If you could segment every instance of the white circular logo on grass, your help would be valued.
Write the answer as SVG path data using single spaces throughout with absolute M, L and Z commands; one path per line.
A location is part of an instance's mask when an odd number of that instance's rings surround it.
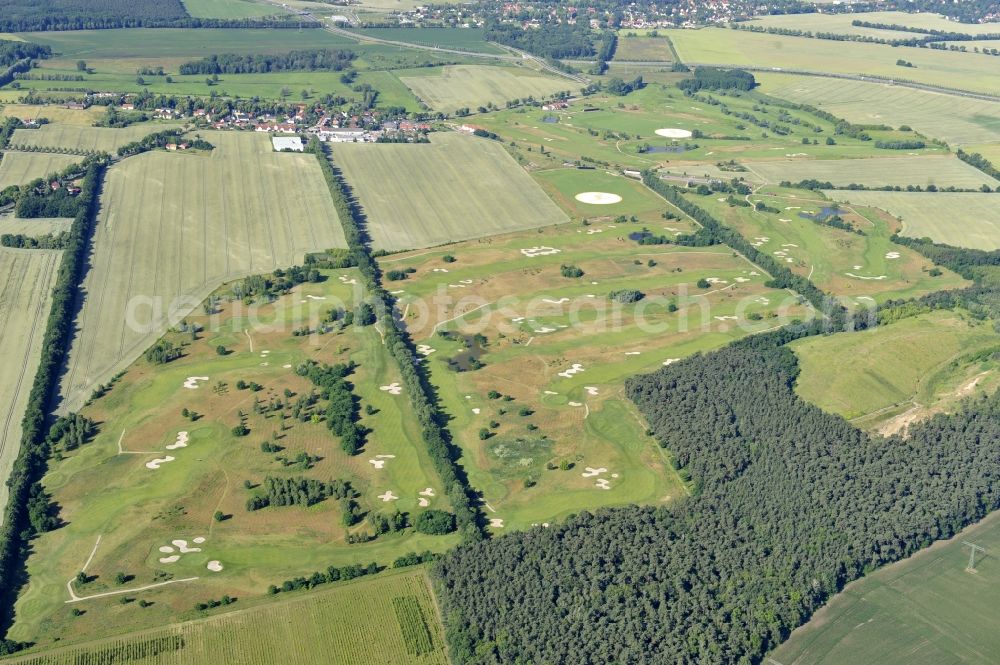
M 605 205 L 618 203 L 622 201 L 622 197 L 616 194 L 604 192 L 584 192 L 576 195 L 575 199 L 581 202 L 589 204 Z
M 674 128 L 664 128 L 655 130 L 655 134 L 662 137 L 676 139 L 685 138 L 689 138 L 692 136 L 692 132 L 684 129 Z

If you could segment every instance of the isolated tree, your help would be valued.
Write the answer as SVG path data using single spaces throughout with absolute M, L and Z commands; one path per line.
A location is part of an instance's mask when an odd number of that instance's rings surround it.
M 87 62 L 81 59 L 76 62 L 76 69 L 79 71 L 83 72 L 87 71 Z

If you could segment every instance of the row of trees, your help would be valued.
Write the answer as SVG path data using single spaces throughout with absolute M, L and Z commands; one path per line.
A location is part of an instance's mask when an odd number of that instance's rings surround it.
M 492 22 L 485 27 L 484 37 L 487 40 L 514 47 L 542 57 L 558 59 L 566 58 L 577 59 L 592 58 L 597 52 L 588 22 L 581 21 L 574 25 L 566 23 L 543 23 L 536 28 L 526 30 L 512 23 Z
M 681 80 L 677 85 L 682 90 L 693 93 L 703 89 L 711 89 L 715 90 L 732 89 L 747 91 L 752 90 L 756 85 L 755 77 L 749 72 L 736 69 L 725 69 L 706 67 L 696 67 L 692 77 Z
M 283 71 L 309 71 L 322 70 L 341 71 L 349 68 L 356 55 L 351 50 L 324 49 L 293 50 L 283 54 L 214 54 L 200 60 L 181 64 L 178 73 L 187 75 L 259 73 Z
M 4 0 L 4 14 L 0 18 L 0 31 L 10 32 L 92 30 L 130 28 L 282 28 L 299 29 L 321 28 L 319 23 L 301 20 L 298 16 L 284 15 L 249 18 L 196 18 L 188 16 L 180 0 L 103 0 L 96 2 L 85 0 Z

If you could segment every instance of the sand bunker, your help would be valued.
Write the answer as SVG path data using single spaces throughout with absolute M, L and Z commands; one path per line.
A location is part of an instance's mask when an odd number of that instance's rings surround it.
M 481 409 L 479 408 L 472 408 L 472 413 L 476 415 L 478 415 L 481 413 Z
M 560 393 L 553 391 L 549 390 L 545 390 L 544 393 L 544 394 L 549 395 L 557 395 Z
M 388 502 L 398 500 L 398 496 L 394 495 L 390 489 L 383 494 L 377 496 L 384 502 Z
M 887 277 L 886 275 L 872 276 L 863 276 L 852 274 L 854 273 L 847 272 L 846 275 L 855 278 L 865 280 L 875 280 L 877 281 L 886 279 Z
M 380 386 L 380 390 L 388 393 L 392 395 L 400 395 L 402 391 L 402 388 L 398 382 L 394 382 L 384 386 Z
M 209 571 L 216 572 L 221 572 L 223 569 L 223 565 L 217 560 L 213 560 L 208 562 L 206 566 Z
M 538 247 L 523 248 L 519 251 L 527 257 L 532 258 L 536 257 L 556 254 L 561 252 L 561 250 L 545 246 L 536 246 Z
M 748 278 L 740 277 L 736 277 L 735 280 L 738 283 L 744 283 L 750 281 Z
M 187 447 L 189 439 L 188 432 L 182 431 L 177 434 L 176 442 L 172 444 L 166 446 L 166 450 L 174 450 L 182 448 Z
M 199 387 L 198 382 L 208 381 L 210 377 L 203 377 L 199 376 L 197 377 L 187 377 L 183 385 L 184 388 L 189 389 L 195 389 Z
M 421 507 L 427 507 L 431 504 L 430 503 L 428 499 L 421 496 L 418 500 L 418 505 Z
M 199 552 L 202 550 L 200 548 L 196 548 L 188 547 L 188 541 L 180 539 L 176 539 L 171 541 L 172 545 L 182 554 L 194 552 Z
M 570 299 L 566 297 L 563 297 L 558 300 L 547 299 L 543 299 L 542 302 L 550 304 L 557 305 L 569 302 Z
M 174 548 L 170 546 L 161 546 L 158 550 L 162 553 L 169 554 L 169 553 L 174 552 Z
M 595 477 L 607 472 L 609 470 L 604 467 L 597 468 L 589 467 L 585 467 L 585 471 L 581 474 L 583 478 Z
M 180 555 L 171 555 L 173 556 L 162 557 L 158 559 L 159 563 L 164 564 L 170 564 L 175 563 L 180 560 Z
M 146 468 L 153 470 L 159 469 L 162 464 L 174 461 L 176 459 L 171 456 L 167 456 L 163 458 L 157 458 L 151 461 L 146 463 Z
M 661 364 L 664 366 L 668 366 L 680 360 L 679 358 L 671 358 L 666 360 Z
M 640 355 L 642 353 L 638 351 L 628 351 L 630 352 L 625 352 L 625 355 L 628 356 Z
M 891 260 L 900 258 L 900 253 L 896 251 L 890 251 L 885 254 L 885 258 Z
M 589 395 L 594 396 L 598 396 L 599 392 L 598 388 L 593 386 L 585 386 L 585 389 Z
M 449 284 L 448 287 L 451 288 L 466 288 L 466 286 L 462 284 Z
M 585 233 L 588 235 L 593 235 L 597 233 L 602 233 L 604 229 L 590 229 Z
M 615 204 L 622 201 L 622 197 L 616 194 L 604 192 L 584 192 L 577 194 L 574 198 L 578 201 L 588 204 L 601 205 Z
M 568 405 L 572 407 L 579 407 L 583 406 L 583 404 L 579 402 L 571 401 L 567 403 L 569 404 Z
M 342 275 L 338 278 L 342 283 L 347 284 L 351 284 L 349 285 L 357 284 L 357 282 L 355 278 L 348 279 L 346 275 Z
M 728 280 L 724 280 L 719 278 L 713 277 L 709 277 L 705 279 L 707 280 L 706 281 L 711 284 L 724 284 L 728 283 Z
M 376 469 L 383 469 L 385 465 L 385 460 L 372 459 L 367 461 Z
M 203 537 L 196 537 L 192 539 L 195 544 L 200 544 L 204 543 L 206 539 Z
M 418 493 L 420 496 L 433 497 L 435 496 L 435 491 L 432 487 L 428 487 Z
M 473 280 L 471 279 L 466 279 L 458 281 L 462 284 L 470 285 L 473 284 Z
M 663 128 L 655 130 L 655 134 L 662 137 L 674 139 L 692 138 L 692 132 L 688 130 L 677 128 Z
M 559 372 L 559 376 L 565 378 L 569 378 L 575 374 L 581 372 L 585 371 L 584 367 L 578 363 L 574 363 L 570 368 L 562 372 Z
M 611 489 L 610 485 L 610 481 L 606 479 L 598 479 L 595 484 L 596 487 L 605 490 L 609 490 Z
M 737 316 L 724 315 L 722 316 L 715 316 L 714 318 L 721 321 L 732 320 L 738 320 Z
M 503 528 L 504 526 L 503 522 L 504 522 L 503 518 L 490 518 L 490 526 L 493 528 Z
M 427 356 L 435 352 L 436 350 L 428 345 L 424 344 L 419 344 L 416 348 L 418 353 L 422 355 Z

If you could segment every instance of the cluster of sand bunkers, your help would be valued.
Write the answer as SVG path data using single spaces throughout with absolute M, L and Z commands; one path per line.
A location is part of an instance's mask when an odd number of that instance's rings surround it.
M 585 467 L 584 471 L 581 475 L 585 478 L 596 478 L 595 487 L 604 490 L 610 490 L 611 488 L 609 479 L 599 477 L 602 475 L 608 473 L 608 469 L 604 467 L 600 467 L 596 468 L 592 467 Z M 609 478 L 616 479 L 620 476 L 616 473 L 611 473 Z
M 166 545 L 159 547 L 159 552 L 165 556 L 158 557 L 158 563 L 166 565 L 174 564 L 181 560 L 183 555 L 191 553 L 199 553 L 203 550 L 199 547 L 189 546 L 188 541 L 183 539 L 173 539 L 170 545 Z M 207 563 L 206 568 L 212 572 L 221 572 L 224 568 L 220 561 L 216 560 L 212 560 Z M 192 545 L 201 545 L 206 542 L 206 538 L 198 536 L 192 539 Z
M 430 507 L 430 499 L 436 496 L 435 489 L 428 487 L 418 492 L 418 505 L 421 507 Z M 401 498 L 391 490 L 386 490 L 383 494 L 377 495 L 377 498 L 386 503 L 398 500 Z
M 188 431 L 180 431 L 177 435 L 175 442 L 166 446 L 166 449 L 172 451 L 188 447 L 189 437 Z M 176 458 L 170 455 L 166 455 L 161 458 L 156 458 L 150 461 L 145 464 L 146 468 L 152 470 L 158 470 L 163 464 L 175 461 Z

